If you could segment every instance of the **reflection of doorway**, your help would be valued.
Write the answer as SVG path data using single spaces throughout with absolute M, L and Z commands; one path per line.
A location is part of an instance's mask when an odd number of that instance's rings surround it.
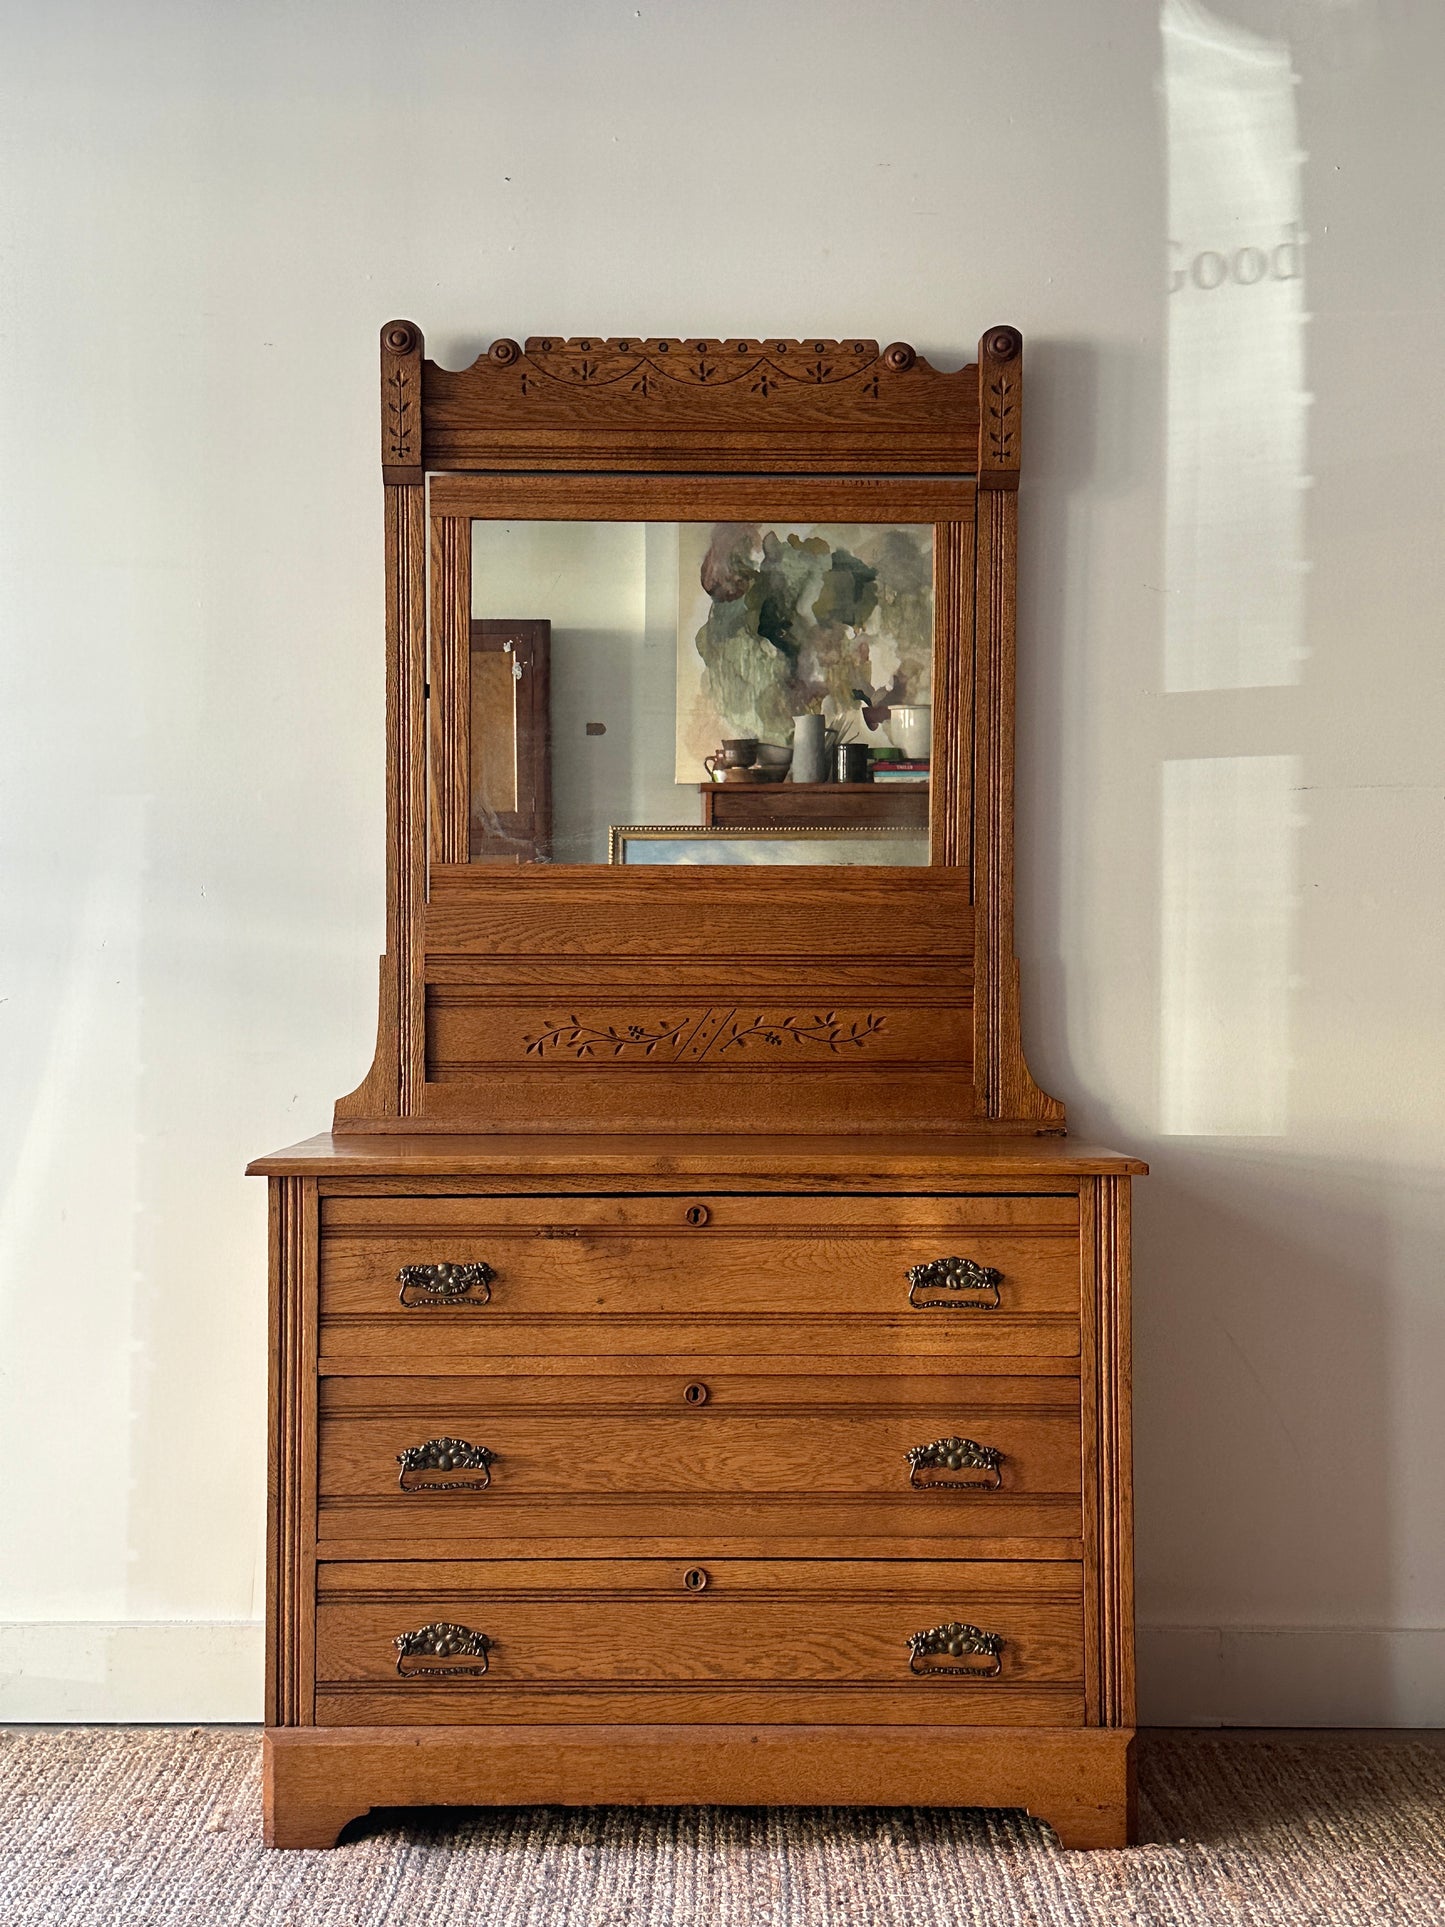
M 551 788 L 549 732 L 550 622 L 544 619 L 482 620 L 470 623 L 470 815 L 469 856 L 472 861 L 517 863 L 549 860 L 551 838 Z

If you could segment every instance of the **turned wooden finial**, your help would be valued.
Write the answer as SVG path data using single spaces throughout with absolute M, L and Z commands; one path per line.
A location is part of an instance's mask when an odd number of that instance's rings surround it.
M 978 354 L 979 400 L 978 484 L 981 490 L 1015 490 L 1018 485 L 1021 452 L 1022 336 L 1018 330 L 1006 324 L 988 329 L 980 339 Z
M 412 485 L 422 482 L 422 423 L 420 371 L 423 348 L 422 331 L 409 320 L 397 319 L 386 323 L 381 330 L 381 414 L 383 479 L 387 484 Z

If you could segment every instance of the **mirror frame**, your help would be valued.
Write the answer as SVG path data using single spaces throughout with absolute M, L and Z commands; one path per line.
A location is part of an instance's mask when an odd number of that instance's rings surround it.
M 337 1131 L 724 1131 L 775 1100 L 779 1069 L 729 1057 L 727 1074 L 700 1057 L 539 1060 L 532 1040 L 567 1004 L 592 996 L 600 1034 L 642 1028 L 607 1020 L 629 998 L 655 1008 L 697 1004 L 703 1037 L 727 988 L 784 1017 L 782 1000 L 869 1012 L 869 1054 L 792 1064 L 775 1128 L 803 1131 L 1063 1129 L 1063 1107 L 1036 1087 L 1022 1056 L 1012 928 L 1015 567 L 1022 394 L 1022 338 L 1010 327 L 986 332 L 975 363 L 945 374 L 903 344 L 638 338 L 501 340 L 457 372 L 426 360 L 416 324 L 398 320 L 381 330 L 381 389 L 387 573 L 387 937 L 376 1060 L 362 1086 L 336 1106 Z M 929 868 L 828 870 L 468 864 L 471 521 L 490 518 L 933 523 L 935 531 L 934 731 Z M 749 930 L 719 956 L 718 928 Z

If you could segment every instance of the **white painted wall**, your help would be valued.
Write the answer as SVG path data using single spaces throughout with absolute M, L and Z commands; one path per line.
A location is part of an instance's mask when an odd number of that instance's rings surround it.
M 0 1713 L 13 1717 L 252 1717 L 258 1710 L 263 1421 L 263 1199 L 245 1157 L 320 1127 L 368 1062 L 382 918 L 381 541 L 375 398 L 376 327 L 406 313 L 450 366 L 496 335 L 537 331 L 867 333 L 961 360 L 986 323 L 1016 321 L 1029 341 L 1020 752 L 1020 945 L 1033 1066 L 1084 1130 L 1152 1158 L 1137 1205 L 1139 1568 L 1146 1718 L 1416 1721 L 1445 1717 L 1442 900 L 1442 254 L 1438 216 L 1445 11 L 1420 0 L 1166 0 L 1167 35 L 1150 0 L 819 0 L 166 4 L 166 0 L 9 0 L 0 11 L 4 218 L 0 273 L 0 641 L 4 650 L 0 1388 Z

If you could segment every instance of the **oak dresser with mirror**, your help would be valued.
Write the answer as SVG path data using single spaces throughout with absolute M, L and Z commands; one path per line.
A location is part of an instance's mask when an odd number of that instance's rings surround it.
M 645 338 L 501 340 L 460 372 L 427 361 L 416 325 L 381 331 L 381 409 L 386 561 L 387 919 L 375 1061 L 326 1134 L 256 1162 L 270 1184 L 272 1357 L 266 1807 L 274 1845 L 324 1845 L 371 1806 L 564 1803 L 945 1804 L 1028 1808 L 1075 1846 L 1129 1839 L 1134 1715 L 1129 1432 L 1129 1188 L 1142 1163 L 1076 1143 L 1024 1064 L 1012 933 L 1015 554 L 1023 359 L 1017 331 L 988 330 L 972 364 L 943 373 L 902 343 Z

